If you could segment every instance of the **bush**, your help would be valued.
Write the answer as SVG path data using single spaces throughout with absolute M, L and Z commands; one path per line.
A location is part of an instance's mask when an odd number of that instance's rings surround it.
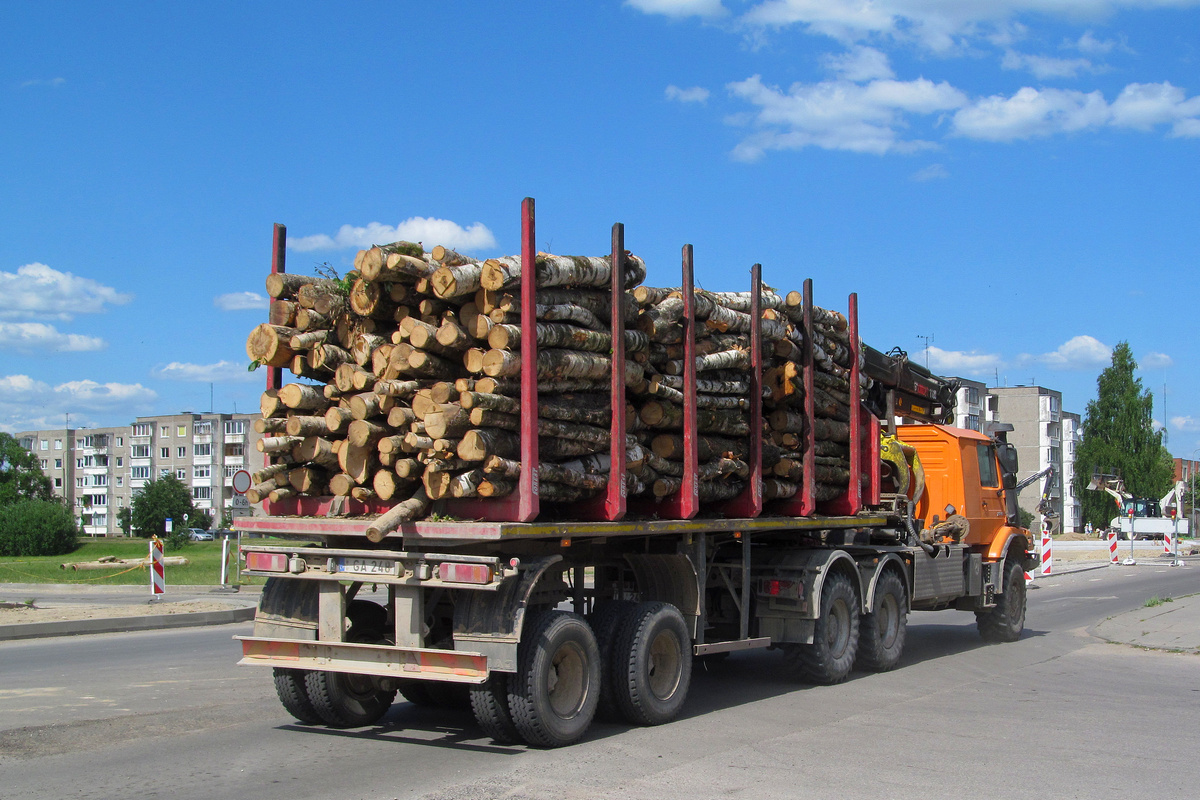
M 23 500 L 0 508 L 0 556 L 49 556 L 70 553 L 78 547 L 79 529 L 71 509 L 57 501 Z

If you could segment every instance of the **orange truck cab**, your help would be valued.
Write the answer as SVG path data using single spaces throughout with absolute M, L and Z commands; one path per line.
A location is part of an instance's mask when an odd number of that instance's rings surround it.
M 969 528 L 961 543 L 986 550 L 989 559 L 1000 558 L 1013 535 L 1020 534 L 1029 542 L 1028 532 L 1019 527 L 1016 499 L 1016 465 L 1015 448 L 976 431 L 935 424 L 898 425 L 897 438 L 916 449 L 924 472 L 925 491 L 915 501 L 914 517 L 930 528 L 955 513 L 966 518 Z

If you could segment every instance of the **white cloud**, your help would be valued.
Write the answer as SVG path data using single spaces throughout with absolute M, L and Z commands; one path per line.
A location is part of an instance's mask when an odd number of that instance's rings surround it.
M 34 79 L 25 81 L 20 84 L 20 88 L 41 87 L 47 87 L 56 88 L 66 83 L 66 79 L 61 77 L 46 79 Z
M 1053 352 L 1039 355 L 1023 354 L 1019 360 L 1025 362 L 1032 361 L 1040 363 L 1052 368 L 1068 370 L 1077 369 L 1087 369 L 1106 366 L 1111 363 L 1111 348 L 1087 334 L 1073 337 Z
M 949 351 L 930 345 L 928 349 L 928 356 L 929 368 L 936 373 L 945 375 L 990 374 L 994 370 L 1004 365 L 1002 359 L 996 354 L 981 353 L 976 351 Z M 913 361 L 920 361 L 914 354 Z
M 170 380 L 207 383 L 214 382 L 219 383 L 261 381 L 261 373 L 253 373 L 248 370 L 246 364 L 222 360 L 213 364 L 202 365 L 179 362 L 173 362 L 153 370 L 155 377 Z
M 1146 354 L 1139 363 L 1140 369 L 1158 369 L 1171 367 L 1174 363 L 1172 358 L 1166 354 L 1152 351 Z
M 366 248 L 376 244 L 385 244 L 400 240 L 424 243 L 427 249 L 440 245 L 459 250 L 471 251 L 496 247 L 496 240 L 491 231 L 481 223 L 474 223 L 464 228 L 453 221 L 434 218 L 412 217 L 400 223 L 394 227 L 374 222 L 362 227 L 343 225 L 334 236 L 320 234 L 292 239 L 288 242 L 290 248 L 300 252 L 337 249 Z
M 70 413 L 72 427 L 92 425 L 92 414 L 128 413 L 131 418 L 139 412 L 149 413 L 157 393 L 139 384 L 101 383 L 89 380 L 73 381 L 53 386 L 25 375 L 0 376 L 0 430 L 13 431 L 64 426 L 65 414 Z
M 936 163 L 927 166 L 918 171 L 911 176 L 911 180 L 918 182 L 926 182 L 934 180 L 943 179 L 949 177 L 949 172 L 941 163 Z
M 895 151 L 907 152 L 932 146 L 927 142 L 900 139 L 898 130 L 906 125 L 904 114 L 928 114 L 956 109 L 968 101 L 965 95 L 945 82 L 936 84 L 923 78 L 912 81 L 875 80 L 862 84 L 839 80 L 810 84 L 794 83 L 786 93 L 776 87 L 765 85 L 756 74 L 748 79 L 727 85 L 731 93 L 757 107 L 753 122 L 758 129 L 735 148 L 734 156 L 740 160 L 755 161 L 767 150 L 800 149 L 811 146 L 827 149 L 879 154 Z
M 890 66 L 888 56 L 878 49 L 871 47 L 855 47 L 845 53 L 825 56 L 824 61 L 826 66 L 840 78 L 856 82 L 863 82 L 875 79 L 891 79 L 896 76 Z
M 1066 59 L 1019 53 L 1012 50 L 1007 50 L 1000 65 L 1006 70 L 1026 70 L 1041 80 L 1056 78 L 1073 78 L 1081 72 L 1096 71 L 1090 60 L 1084 58 Z
M 0 319 L 24 318 L 70 320 L 77 314 L 102 312 L 107 305 L 121 305 L 129 302 L 133 296 L 119 292 L 94 280 L 59 271 L 39 262 L 19 267 L 15 273 L 0 271 Z
M 691 16 L 698 16 L 704 18 L 715 18 L 724 16 L 728 14 L 728 10 L 724 8 L 721 0 L 626 0 L 626 5 L 648 14 L 659 14 L 677 18 Z
M 1147 131 L 1161 124 L 1174 124 L 1189 120 L 1194 123 L 1195 117 L 1200 116 L 1200 96 L 1188 98 L 1183 90 L 1167 82 L 1159 84 L 1129 84 L 1111 104 L 1112 122 L 1115 126 L 1126 127 Z
M 1200 431 L 1200 419 L 1190 416 L 1177 416 L 1170 419 L 1171 427 L 1183 432 L 1195 432 Z
M 28 353 L 48 351 L 53 352 L 89 352 L 103 349 L 108 345 L 103 339 L 83 335 L 62 333 L 53 326 L 44 323 L 28 322 L 13 323 L 0 321 L 0 349 L 13 350 Z
M 220 295 L 214 298 L 214 306 L 225 311 L 256 310 L 261 310 L 269 308 L 269 299 L 254 292 L 245 291 Z
M 957 111 L 953 118 L 955 132 L 969 138 L 1003 142 L 1099 127 L 1105 124 L 1109 117 L 1108 106 L 1100 92 L 1085 93 L 1071 90 L 1047 89 L 1039 90 L 1024 86 L 1011 97 L 996 95 L 976 100 L 971 105 Z
M 694 87 L 683 89 L 674 85 L 668 85 L 665 90 L 665 97 L 669 100 L 673 100 L 682 103 L 698 103 L 702 104 L 706 103 L 710 95 L 709 89 L 701 87 Z
M 1120 46 L 1116 40 L 1101 40 L 1096 38 L 1092 31 L 1088 29 L 1075 41 L 1064 44 L 1065 46 L 1075 49 L 1082 53 L 1097 56 L 1107 55 Z

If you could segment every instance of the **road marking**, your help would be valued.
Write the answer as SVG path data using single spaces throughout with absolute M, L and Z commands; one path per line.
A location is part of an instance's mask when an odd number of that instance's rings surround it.
M 29 689 L 16 689 L 0 690 L 0 698 L 31 697 L 43 697 L 52 696 L 64 692 L 66 687 L 37 687 Z

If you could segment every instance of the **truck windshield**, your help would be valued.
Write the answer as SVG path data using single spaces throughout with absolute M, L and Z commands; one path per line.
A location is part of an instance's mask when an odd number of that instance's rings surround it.
M 1135 498 L 1132 502 L 1135 517 L 1162 517 L 1159 500 L 1140 498 Z

